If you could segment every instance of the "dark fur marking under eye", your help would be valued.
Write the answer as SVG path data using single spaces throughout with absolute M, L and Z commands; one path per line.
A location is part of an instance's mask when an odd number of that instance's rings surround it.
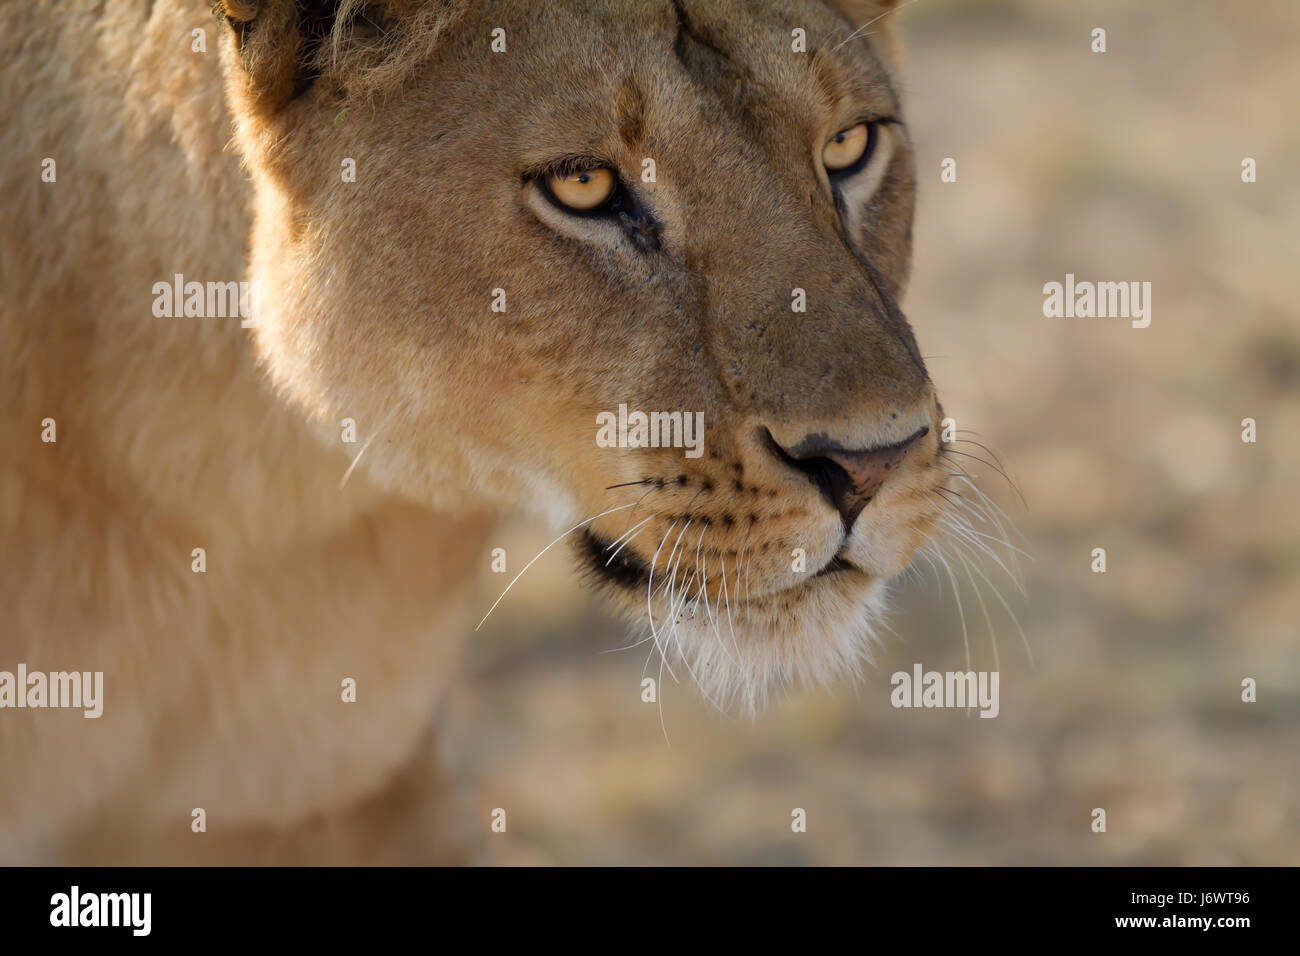
M 629 238 L 640 251 L 654 251 L 659 249 L 659 236 L 663 228 L 645 215 L 634 217 L 623 211 L 618 212 L 619 220 Z

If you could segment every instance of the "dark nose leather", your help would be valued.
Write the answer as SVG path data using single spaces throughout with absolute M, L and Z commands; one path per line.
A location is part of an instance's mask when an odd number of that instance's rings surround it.
M 873 498 L 913 445 L 928 433 L 928 427 L 924 427 L 898 443 L 865 449 L 845 449 L 830 441 L 819 441 L 816 436 L 810 436 L 794 446 L 799 451 L 798 458 L 781 448 L 782 455 L 789 464 L 806 473 L 841 516 L 847 531 L 860 513 Z

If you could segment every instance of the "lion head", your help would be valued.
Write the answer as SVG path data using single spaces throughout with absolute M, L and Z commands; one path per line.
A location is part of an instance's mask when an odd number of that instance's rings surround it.
M 251 258 L 258 352 L 279 390 L 337 435 L 337 421 L 350 416 L 370 439 L 362 466 L 390 487 L 437 507 L 529 508 L 567 529 L 580 563 L 620 605 L 647 622 L 670 667 L 683 665 L 712 701 L 755 707 L 773 685 L 851 670 L 868 645 L 884 582 L 905 567 L 942 512 L 941 407 L 899 300 L 908 272 L 915 174 L 883 16 L 893 4 L 863 0 L 339 0 L 332 2 L 225 0 L 216 6 L 231 27 L 223 52 L 229 99 L 256 196 Z

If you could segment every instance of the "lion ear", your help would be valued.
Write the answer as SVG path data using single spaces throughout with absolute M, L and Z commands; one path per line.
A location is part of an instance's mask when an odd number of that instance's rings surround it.
M 324 76 L 332 79 L 341 93 L 350 95 L 376 93 L 396 83 L 431 54 L 437 37 L 460 11 L 464 0 L 213 0 L 214 13 L 230 25 L 243 82 L 241 92 L 250 106 L 272 112 L 307 93 Z
M 893 14 L 904 3 L 899 0 L 829 0 L 832 6 L 841 11 L 851 22 L 855 29 L 861 29 L 864 36 L 869 36 L 871 41 L 883 54 L 891 66 L 897 66 L 901 52 L 894 24 L 895 18 Z
M 295 2 L 291 0 L 214 0 L 213 12 L 231 27 L 242 82 L 239 90 L 250 104 L 273 111 L 304 92 L 320 74 L 319 63 L 321 48 L 337 18 L 339 2 Z

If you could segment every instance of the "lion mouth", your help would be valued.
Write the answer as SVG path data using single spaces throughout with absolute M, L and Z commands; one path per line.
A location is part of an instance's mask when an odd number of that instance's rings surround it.
M 584 561 L 599 580 L 626 590 L 647 586 L 650 580 L 650 566 L 635 553 L 626 548 L 618 548 L 615 543 L 604 539 L 589 529 L 585 529 L 579 540 L 578 547 Z
M 833 557 L 819 570 L 812 576 L 816 578 L 843 573 L 855 573 L 862 574 L 866 572 L 837 554 Z
M 589 529 L 584 529 L 578 543 L 578 549 L 585 564 L 598 581 L 629 591 L 649 587 L 651 580 L 651 569 L 648 563 L 629 548 L 622 548 Z M 837 554 L 806 580 L 812 580 L 840 576 L 867 576 L 867 572 Z

